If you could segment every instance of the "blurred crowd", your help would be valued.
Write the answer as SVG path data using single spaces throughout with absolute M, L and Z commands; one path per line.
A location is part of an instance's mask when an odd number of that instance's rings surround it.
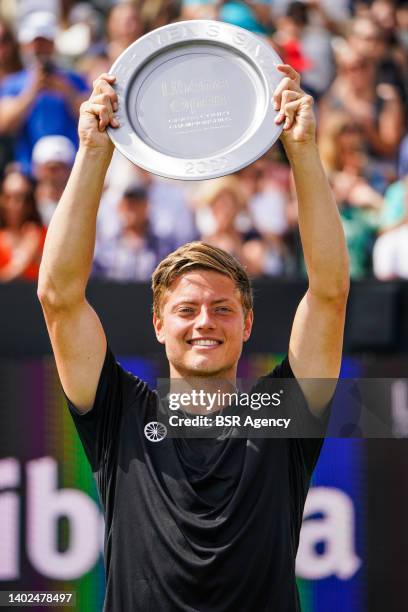
M 46 231 L 68 178 L 78 146 L 77 123 L 80 104 L 88 97 L 94 79 L 111 65 L 127 46 L 154 28 L 183 19 L 216 19 L 246 28 L 267 39 L 283 59 L 301 73 L 303 88 L 315 97 L 320 153 L 335 193 L 348 245 L 352 278 L 408 279 L 408 159 L 407 106 L 408 2 L 396 0 L 304 0 L 137 0 L 133 2 L 54 0 L 0 0 L 0 281 L 5 282 L 18 278 L 36 280 Z M 163 179 L 135 167 L 116 150 L 107 176 L 99 213 L 93 277 L 120 281 L 149 280 L 157 263 L 174 248 L 192 239 L 201 239 L 233 253 L 246 267 L 251 276 L 304 277 L 305 271 L 298 230 L 296 196 L 289 166 L 279 143 L 260 159 L 234 175 L 209 181 L 187 182 Z

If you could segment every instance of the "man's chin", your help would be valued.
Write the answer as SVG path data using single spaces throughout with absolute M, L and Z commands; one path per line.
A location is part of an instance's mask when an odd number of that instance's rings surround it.
M 213 377 L 218 376 L 220 377 L 227 372 L 231 370 L 231 366 L 227 364 L 214 363 L 214 361 L 200 360 L 199 362 L 180 364 L 177 365 L 177 369 L 183 377 Z

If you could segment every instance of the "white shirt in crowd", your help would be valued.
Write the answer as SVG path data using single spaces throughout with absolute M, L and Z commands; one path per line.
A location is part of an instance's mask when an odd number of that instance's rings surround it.
M 389 231 L 380 236 L 375 243 L 373 254 L 373 264 L 375 276 L 381 280 L 386 280 L 394 278 L 408 279 L 408 223 Z

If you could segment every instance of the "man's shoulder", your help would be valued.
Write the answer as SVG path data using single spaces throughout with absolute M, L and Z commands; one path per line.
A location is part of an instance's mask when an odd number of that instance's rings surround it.
M 129 360 L 116 357 L 109 344 L 106 346 L 106 353 L 99 379 L 96 395 L 96 403 L 101 400 L 104 403 L 119 402 L 125 408 L 134 403 L 138 402 L 151 401 L 153 394 L 148 384 L 144 379 L 142 370 L 140 377 L 131 371 L 137 369 L 137 364 L 133 364 Z
M 138 363 L 133 363 L 133 359 L 129 361 L 126 359 L 116 358 L 109 345 L 108 347 L 104 365 L 107 365 L 106 372 L 107 376 L 112 376 L 112 369 L 116 367 L 121 385 L 133 394 L 140 396 L 153 396 L 154 394 L 148 383 L 144 379 L 143 372 L 140 372 L 140 376 L 134 372 L 138 369 Z
M 296 379 L 291 368 L 287 353 L 284 356 L 279 358 L 274 366 L 269 371 L 252 381 L 251 388 L 251 393 L 258 392 L 268 392 L 275 389 L 277 384 L 281 384 L 279 379 Z M 293 384 L 289 382 L 281 382 L 286 386 Z

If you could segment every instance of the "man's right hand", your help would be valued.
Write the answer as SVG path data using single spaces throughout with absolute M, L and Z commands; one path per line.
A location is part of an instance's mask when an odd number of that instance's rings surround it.
M 114 146 L 106 132 L 108 126 L 115 128 L 119 127 L 119 124 L 113 113 L 118 109 L 118 102 L 117 95 L 112 86 L 116 77 L 107 73 L 103 73 L 94 81 L 92 94 L 88 100 L 81 105 L 78 130 L 80 142 L 80 147 L 88 149 L 100 150 L 109 153 L 113 151 Z

